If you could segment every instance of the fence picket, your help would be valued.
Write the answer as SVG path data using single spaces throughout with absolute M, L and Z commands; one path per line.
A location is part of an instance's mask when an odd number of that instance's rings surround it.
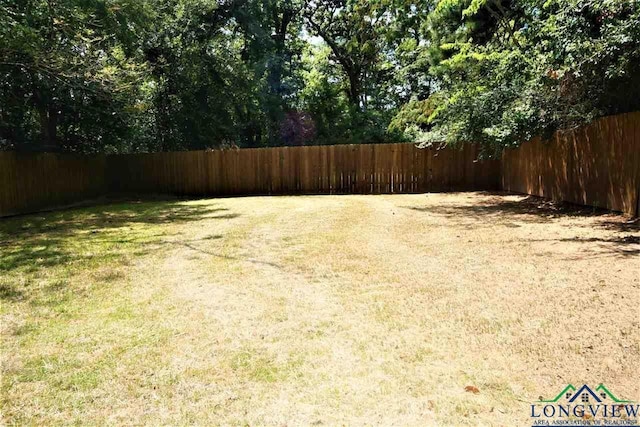
M 478 147 L 465 144 L 459 152 L 453 149 L 417 148 L 412 144 L 383 144 L 216 150 L 211 151 L 97 156 L 0 152 L 0 216 L 36 211 L 110 193 L 163 193 L 185 195 L 296 194 L 324 194 L 347 193 L 371 194 L 461 190 L 488 190 L 501 189 L 608 208 L 637 215 L 640 207 L 640 112 L 603 118 L 583 128 L 555 135 L 549 144 L 535 138 L 516 149 L 505 150 L 501 160 L 477 160 Z

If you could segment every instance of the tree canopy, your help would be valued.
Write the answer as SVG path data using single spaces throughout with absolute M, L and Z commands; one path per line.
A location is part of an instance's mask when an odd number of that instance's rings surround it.
M 640 109 L 640 2 L 636 0 L 273 0 L 0 0 L 0 148 L 84 152 L 131 152 L 261 146 L 414 141 L 428 144 L 480 142 L 489 155 L 538 135 L 585 123 L 599 116 Z

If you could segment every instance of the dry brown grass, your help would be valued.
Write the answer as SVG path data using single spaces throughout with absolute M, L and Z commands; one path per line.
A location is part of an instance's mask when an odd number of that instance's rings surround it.
M 525 197 L 466 193 L 380 196 L 259 197 L 111 206 L 0 221 L 2 307 L 3 413 L 5 423 L 32 424 L 299 424 L 500 425 L 528 422 L 529 403 L 571 383 L 606 384 L 628 399 L 640 400 L 637 368 L 640 364 L 640 234 L 637 224 L 612 214 L 556 208 Z M 479 394 L 464 391 L 467 386 L 478 387 Z

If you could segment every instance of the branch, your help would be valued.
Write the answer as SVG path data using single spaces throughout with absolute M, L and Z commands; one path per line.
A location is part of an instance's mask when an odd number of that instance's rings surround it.
M 497 7 L 501 14 L 501 15 L 492 10 L 487 2 L 487 8 L 490 13 L 495 17 L 499 25 L 501 25 L 507 32 L 510 38 L 515 44 L 519 49 L 522 49 L 521 45 L 520 45 L 515 36 L 514 30 L 509 24 L 503 20 L 507 15 L 507 11 L 502 7 L 498 0 L 493 0 L 492 3 Z

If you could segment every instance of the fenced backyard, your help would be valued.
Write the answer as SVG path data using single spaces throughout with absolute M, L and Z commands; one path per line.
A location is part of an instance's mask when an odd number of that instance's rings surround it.
M 179 427 L 336 427 L 340 426 L 461 427 L 640 427 L 640 0 L 402 0 L 0 0 L 0 426 Z
M 501 161 L 501 188 L 506 191 L 535 195 L 555 200 L 567 201 L 575 204 L 600 207 L 637 216 L 640 211 L 640 112 L 602 118 L 587 126 L 572 130 L 554 134 L 550 141 L 544 142 L 537 138 L 522 145 L 517 149 L 506 150 Z
M 640 112 L 600 119 L 588 126 L 576 130 L 556 133 L 549 142 L 533 140 L 516 149 L 506 151 L 500 160 L 478 160 L 478 147 L 466 144 L 460 149 L 417 148 L 412 144 L 376 144 L 222 150 L 103 156 L 86 156 L 0 152 L 0 215 L 26 213 L 110 194 L 169 194 L 187 196 L 276 195 L 299 194 L 381 194 L 455 191 L 502 190 L 539 196 L 618 211 L 633 215 L 638 213 L 640 178 Z
M 556 135 L 548 145 L 534 140 L 496 160 L 477 160 L 477 147 L 466 145 L 463 150 L 421 150 L 406 144 L 281 148 L 103 156 L 0 153 L 0 215 L 15 215 L 0 219 L 0 306 L 1 362 L 0 425 L 453 425 L 531 425 L 531 402 L 552 398 L 568 384 L 607 384 L 621 398 L 640 401 L 637 367 L 640 363 L 640 228 L 638 220 L 592 206 L 638 214 L 639 113 L 602 119 L 587 128 Z M 114 199 L 48 212 L 42 210 L 115 194 Z M 530 194 L 587 205 L 557 204 Z
M 113 188 L 117 191 L 155 192 L 187 195 L 318 194 L 382 194 L 484 189 L 498 189 L 499 161 L 476 161 L 478 152 L 477 146 L 468 145 L 460 149 L 420 149 L 411 144 L 364 144 L 308 147 L 281 147 L 261 149 L 221 150 L 164 154 L 112 156 L 109 160 L 109 169 L 118 172 L 110 175 Z

